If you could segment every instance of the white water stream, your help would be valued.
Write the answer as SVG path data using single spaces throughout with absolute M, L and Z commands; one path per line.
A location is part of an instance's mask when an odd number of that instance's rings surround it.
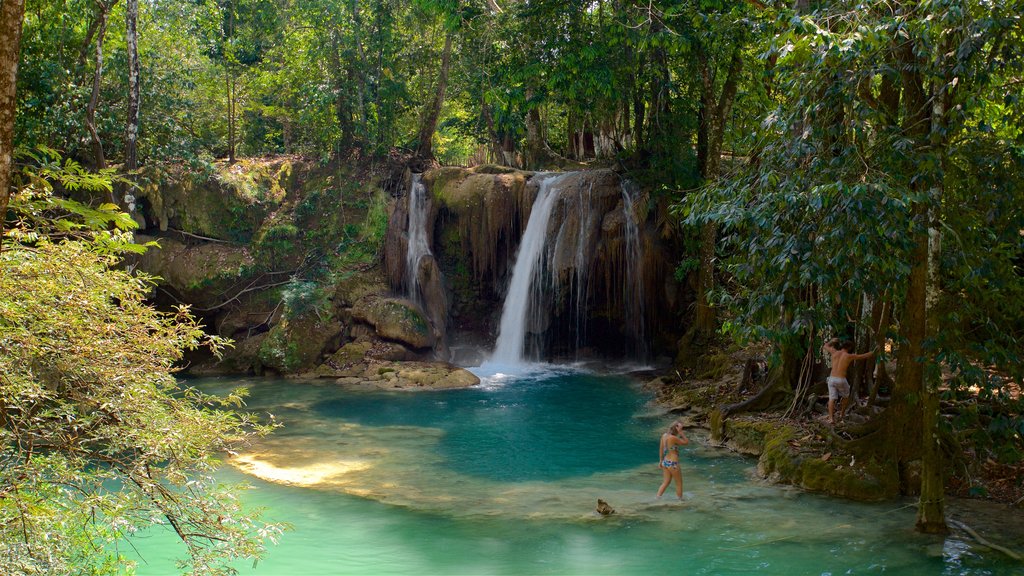
M 427 203 L 426 187 L 422 182 L 422 174 L 413 174 L 411 187 L 408 200 L 408 219 L 407 238 L 408 242 L 405 273 L 408 296 L 413 301 L 420 301 L 419 288 L 419 272 L 420 262 L 423 257 L 432 254 L 427 234 L 427 217 L 429 210 Z
M 536 279 L 543 258 L 549 220 L 559 192 L 558 187 L 567 174 L 537 176 L 542 180 L 518 251 L 502 313 L 496 345 L 490 361 L 501 364 L 520 364 L 524 361 L 523 355 L 527 325 L 530 318 L 531 306 L 536 305 L 534 295 L 539 289 Z

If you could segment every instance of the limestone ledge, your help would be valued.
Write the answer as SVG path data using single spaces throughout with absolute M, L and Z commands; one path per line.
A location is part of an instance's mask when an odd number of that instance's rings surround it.
M 363 357 L 353 359 L 354 345 L 348 345 L 318 367 L 313 375 L 320 378 L 334 378 L 337 383 L 346 386 L 375 388 L 380 389 L 418 391 L 455 389 L 471 387 L 480 383 L 479 378 L 462 368 L 444 362 L 402 361 L 385 360 Z

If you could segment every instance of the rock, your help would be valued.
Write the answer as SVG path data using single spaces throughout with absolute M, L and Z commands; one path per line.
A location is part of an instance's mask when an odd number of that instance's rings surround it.
M 267 333 L 262 333 L 236 342 L 234 346 L 226 349 L 220 359 L 210 357 L 204 358 L 200 362 L 189 367 L 189 373 L 198 376 L 230 375 L 254 373 L 260 363 L 258 357 L 263 340 L 267 337 Z
M 355 364 L 347 371 L 347 375 L 336 380 L 339 384 L 395 390 L 435 390 L 465 388 L 479 384 L 479 378 L 466 370 L 447 363 L 433 362 L 384 362 L 373 360 Z
M 615 513 L 615 510 L 605 501 L 601 499 L 597 499 L 597 504 L 596 511 L 603 516 L 607 516 Z
M 387 298 L 376 295 L 369 295 L 359 300 L 352 309 L 352 315 L 354 319 L 373 326 L 377 335 L 382 338 L 399 342 L 415 349 L 423 349 L 432 347 L 436 340 L 428 320 L 418 306 L 408 300 L 395 298 Z
M 176 239 L 166 237 L 158 238 L 136 233 L 135 242 L 142 244 L 156 240 L 161 247 L 151 247 L 144 254 L 127 257 L 125 262 L 148 274 L 158 277 L 158 285 L 169 287 L 185 301 L 198 308 L 209 307 L 218 304 L 223 292 L 240 279 L 239 269 L 252 263 L 252 257 L 246 248 L 228 243 L 207 243 L 191 246 Z
M 310 370 L 319 362 L 325 349 L 333 349 L 343 330 L 343 326 L 337 321 L 330 318 L 321 319 L 314 311 L 295 318 L 286 319 L 272 328 L 260 345 L 258 356 L 261 366 L 284 375 L 297 374 Z
M 185 168 L 157 164 L 143 169 L 139 179 L 141 185 L 133 192 L 143 220 L 165 232 L 171 228 L 206 237 L 245 242 L 253 238 L 266 217 L 284 201 L 298 174 L 306 172 L 312 166 L 289 159 L 280 159 L 269 163 L 258 160 L 241 161 L 231 166 L 218 165 L 212 177 L 197 178 Z

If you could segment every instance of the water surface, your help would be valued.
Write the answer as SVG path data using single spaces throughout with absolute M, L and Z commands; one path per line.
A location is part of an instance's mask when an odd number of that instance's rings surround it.
M 247 408 L 286 423 L 280 431 L 232 458 L 220 473 L 226 482 L 249 481 L 256 487 L 244 496 L 250 504 L 268 508 L 267 518 L 294 526 L 257 566 L 239 565 L 240 574 L 269 575 L 397 574 L 433 575 L 460 574 L 837 574 L 1019 574 L 1019 567 L 994 555 L 982 555 L 956 539 L 922 536 L 913 531 L 915 509 L 911 500 L 870 505 L 845 502 L 763 484 L 752 475 L 754 461 L 709 447 L 699 432 L 681 454 L 686 498 L 678 503 L 670 491 L 661 501 L 653 497 L 662 476 L 657 466 L 657 437 L 672 418 L 660 412 L 635 384 L 624 378 L 541 368 L 526 375 L 494 377 L 491 369 L 484 384 L 473 389 L 423 393 L 347 390 L 328 383 L 265 380 L 215 379 L 190 382 L 211 392 L 244 385 L 252 389 Z M 172 558 L 183 553 L 167 531 L 156 530 L 134 540 L 142 557 L 139 574 L 175 574 Z M 594 512 L 598 497 L 610 502 L 617 513 L 604 518 Z

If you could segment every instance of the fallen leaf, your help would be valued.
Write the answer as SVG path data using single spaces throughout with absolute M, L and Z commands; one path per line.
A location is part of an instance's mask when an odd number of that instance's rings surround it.
M 827 461 L 831 458 L 832 454 L 831 452 L 824 454 L 821 458 L 822 461 Z

